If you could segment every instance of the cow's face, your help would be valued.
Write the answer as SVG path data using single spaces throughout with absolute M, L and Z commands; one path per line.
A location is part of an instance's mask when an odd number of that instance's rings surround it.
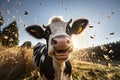
M 37 25 L 33 25 L 26 28 L 26 29 L 29 33 L 35 37 L 40 39 L 42 38 L 46 39 L 47 43 L 48 53 L 49 56 L 53 57 L 54 60 L 60 61 L 64 61 L 68 59 L 69 59 L 70 55 L 73 50 L 73 44 L 71 39 L 71 35 L 74 34 L 78 34 L 82 32 L 86 27 L 88 23 L 88 20 L 86 19 L 79 19 L 73 22 L 72 27 L 69 26 L 71 25 L 69 25 L 72 20 L 71 20 L 68 22 L 64 22 L 59 19 L 57 18 L 55 18 L 58 19 L 58 20 L 55 21 L 56 20 L 55 19 L 54 20 L 52 20 L 56 22 L 53 22 L 52 23 L 47 26 L 45 26 L 41 27 Z

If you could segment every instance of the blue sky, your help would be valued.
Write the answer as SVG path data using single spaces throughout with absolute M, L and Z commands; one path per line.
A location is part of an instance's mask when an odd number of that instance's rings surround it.
M 16 20 L 18 25 L 20 35 L 19 39 L 20 41 L 19 45 L 26 41 L 31 41 L 33 44 L 34 46 L 38 41 L 44 42 L 43 38 L 42 40 L 40 40 L 36 39 L 29 35 L 25 30 L 24 24 L 26 26 L 27 26 L 35 24 L 43 25 L 43 24 L 47 25 L 48 23 L 49 18 L 53 16 L 63 16 L 64 20 L 67 21 L 72 18 L 73 20 L 73 21 L 79 18 L 86 18 L 90 21 L 89 25 L 91 25 L 95 27 L 91 28 L 88 27 L 82 34 L 74 36 L 73 39 L 77 48 L 82 48 L 99 45 L 115 41 L 120 41 L 120 0 L 0 0 L 0 8 L 1 14 L 4 18 L 4 25 L 1 27 L 3 28 L 13 21 Z M 25 10 L 26 11 L 28 11 L 28 15 L 24 15 Z M 110 35 L 110 33 L 113 33 L 114 31 L 114 35 Z M 93 38 L 90 37 L 92 36 Z

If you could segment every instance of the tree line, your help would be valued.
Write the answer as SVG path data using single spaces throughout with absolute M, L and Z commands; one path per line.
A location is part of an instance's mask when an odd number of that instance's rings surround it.
M 85 59 L 85 57 L 87 61 L 92 61 L 93 59 L 93 63 L 95 61 L 99 61 L 97 62 L 104 60 L 109 61 L 116 60 L 120 60 L 120 41 L 115 41 L 117 42 L 114 42 L 106 44 L 99 46 L 92 47 L 84 49 L 81 49 L 76 52 L 79 52 L 79 56 L 81 56 L 79 58 L 83 59 L 81 58 Z

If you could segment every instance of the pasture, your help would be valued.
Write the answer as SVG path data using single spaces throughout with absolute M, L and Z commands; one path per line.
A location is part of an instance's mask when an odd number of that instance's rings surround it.
M 10 48 L 4 47 L 0 45 L 0 80 L 40 80 L 40 75 L 37 68 L 35 66 L 32 61 L 32 55 L 33 49 L 31 48 L 27 49 L 25 46 L 24 48 L 18 47 L 14 47 Z M 72 62 L 73 70 L 72 68 L 73 73 L 72 71 L 73 80 L 119 80 L 120 78 L 120 65 L 118 64 L 117 66 L 113 66 L 109 64 L 110 65 L 104 65 L 90 62 L 84 61 L 80 61 L 78 58 L 79 53 L 78 51 L 76 56 L 75 52 L 73 56 Z

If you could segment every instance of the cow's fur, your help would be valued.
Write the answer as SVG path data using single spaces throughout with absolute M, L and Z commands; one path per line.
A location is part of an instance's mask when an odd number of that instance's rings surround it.
M 36 64 L 40 69 L 40 73 L 43 80 L 72 80 L 72 74 L 71 76 L 72 68 L 69 60 L 71 55 L 73 51 L 73 46 L 71 38 L 72 33 L 73 34 L 77 34 L 81 33 L 86 26 L 87 26 L 88 22 L 88 20 L 86 19 L 81 19 L 74 21 L 72 27 L 69 25 L 71 21 L 71 19 L 69 22 L 65 22 L 61 19 L 57 17 L 56 17 L 52 19 L 50 24 L 47 26 L 43 26 L 43 28 L 37 25 L 33 25 L 26 28 L 26 29 L 29 33 L 35 37 L 40 39 L 42 38 L 46 39 L 46 44 L 44 44 L 40 43 L 35 46 L 34 51 L 34 55 L 33 57 L 34 61 Z

